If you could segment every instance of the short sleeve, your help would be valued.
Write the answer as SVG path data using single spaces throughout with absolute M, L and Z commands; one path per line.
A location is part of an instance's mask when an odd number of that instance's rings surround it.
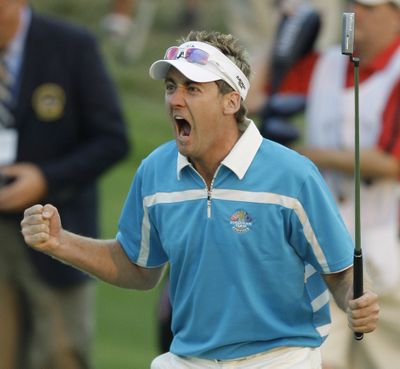
M 166 263 L 168 258 L 163 248 L 156 228 L 149 217 L 148 206 L 146 201 L 152 194 L 145 195 L 144 168 L 142 163 L 135 176 L 130 189 L 121 214 L 119 222 L 119 229 L 116 237 L 122 246 L 129 259 L 136 264 L 143 267 L 157 267 Z

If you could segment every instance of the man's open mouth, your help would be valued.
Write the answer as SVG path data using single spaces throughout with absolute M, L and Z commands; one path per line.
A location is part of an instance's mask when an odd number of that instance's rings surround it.
M 191 126 L 189 122 L 187 120 L 180 116 L 175 116 L 174 119 L 175 122 L 178 130 L 178 135 L 181 136 L 190 136 L 191 130 Z

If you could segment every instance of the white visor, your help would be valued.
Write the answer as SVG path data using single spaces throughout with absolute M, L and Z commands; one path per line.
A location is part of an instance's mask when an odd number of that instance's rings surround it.
M 183 44 L 178 47 L 181 51 L 176 58 L 171 60 L 165 59 L 154 62 L 149 69 L 149 73 L 152 78 L 157 80 L 165 78 L 171 65 L 182 73 L 187 78 L 195 82 L 210 82 L 218 80 L 223 80 L 229 84 L 235 91 L 239 92 L 243 100 L 246 98 L 250 85 L 249 81 L 239 67 L 226 56 L 217 48 L 207 43 L 196 41 L 191 41 Z M 208 61 L 203 64 L 188 61 L 184 56 L 184 51 L 190 48 L 199 49 L 205 51 L 208 55 Z

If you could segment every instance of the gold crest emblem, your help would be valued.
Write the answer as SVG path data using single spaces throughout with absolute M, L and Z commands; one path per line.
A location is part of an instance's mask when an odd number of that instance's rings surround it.
M 33 94 L 32 99 L 32 105 L 35 112 L 38 118 L 43 121 L 53 121 L 58 119 L 63 116 L 64 111 L 65 103 L 66 98 L 65 93 L 61 86 L 54 83 L 47 83 L 41 85 L 37 87 Z

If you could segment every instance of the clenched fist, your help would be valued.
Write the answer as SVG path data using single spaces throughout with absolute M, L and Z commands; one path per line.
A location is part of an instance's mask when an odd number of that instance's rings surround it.
M 37 250 L 51 254 L 60 246 L 60 237 L 62 233 L 62 229 L 60 217 L 58 211 L 54 206 L 48 204 L 44 206 L 40 205 L 35 205 L 25 210 L 23 219 L 21 222 L 22 233 L 27 244 Z

